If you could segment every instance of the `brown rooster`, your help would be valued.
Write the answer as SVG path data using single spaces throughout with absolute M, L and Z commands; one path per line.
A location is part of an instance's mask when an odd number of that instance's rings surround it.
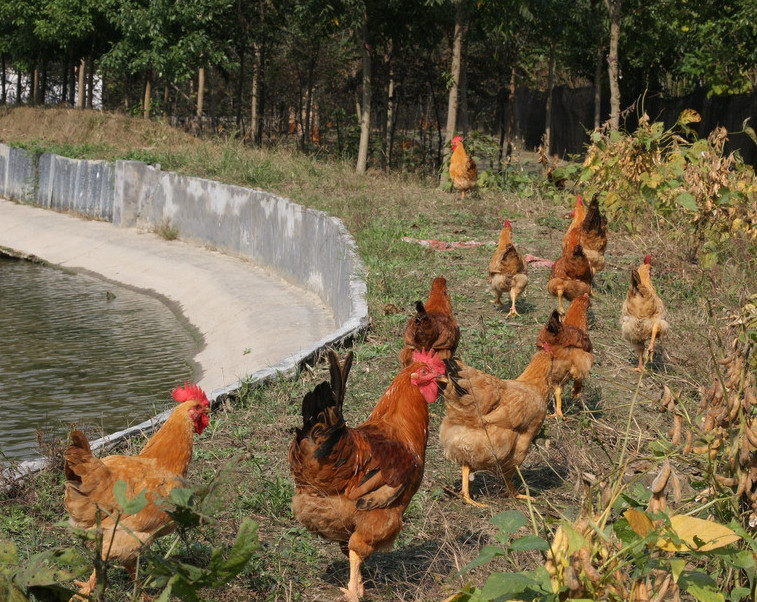
M 454 187 L 461 192 L 461 199 L 464 199 L 466 191 L 472 190 L 476 186 L 478 173 L 476 164 L 473 158 L 467 154 L 462 142 L 462 137 L 456 135 L 451 142 L 451 147 L 453 152 L 450 160 L 449 175 Z
M 501 474 L 510 494 L 521 498 L 511 480 L 512 475 L 524 460 L 533 439 L 540 429 L 546 416 L 553 357 L 549 345 L 545 344 L 543 350 L 537 351 L 521 375 L 513 380 L 503 380 L 467 365 L 457 358 L 447 359 L 448 382 L 444 387 L 446 411 L 440 430 L 440 437 L 446 458 L 462 466 L 462 480 L 461 495 L 466 502 L 473 505 L 485 506 L 471 499 L 469 487 L 470 473 L 482 470 L 495 471 Z
M 594 194 L 585 217 L 581 225 L 581 232 L 580 243 L 586 256 L 589 261 L 593 273 L 604 269 L 605 263 L 604 255 L 607 244 L 607 218 L 601 214 L 599 206 L 598 195 Z
M 334 351 L 329 351 L 331 383 L 323 382 L 302 398 L 303 427 L 298 429 L 289 451 L 289 460 L 295 483 L 295 492 L 292 504 L 295 517 L 309 530 L 329 540 L 338 542 L 350 562 L 350 577 L 347 589 L 343 591 L 348 601 L 355 602 L 365 594 L 360 570 L 362 562 L 375 551 L 390 549 L 402 526 L 402 515 L 423 479 L 429 420 L 428 405 L 438 399 L 438 380 L 444 380 L 445 366 L 433 352 L 415 352 L 411 365 L 400 371 L 364 423 L 351 429 L 346 425 L 342 412 L 346 381 L 352 362 L 351 351 L 341 365 Z
M 193 435 L 202 433 L 208 424 L 209 401 L 201 388 L 191 383 L 173 390 L 172 397 L 179 403 L 162 427 L 153 435 L 139 454 L 135 456 L 112 455 L 99 459 L 93 455 L 88 440 L 81 431 L 75 430 L 71 432 L 71 443 L 64 453 L 65 489 L 64 505 L 70 516 L 70 522 L 74 527 L 91 531 L 98 528 L 98 510 L 104 511 L 99 518 L 103 536 L 102 556 L 104 560 L 115 559 L 121 562 L 134 579 L 139 553 L 156 538 L 172 531 L 170 516 L 155 502 L 169 494 L 172 489 L 183 486 L 193 447 Z M 132 498 L 145 490 L 148 503 L 141 511 L 132 515 L 123 515 L 113 493 L 114 485 L 119 481 L 126 482 L 126 496 Z M 95 589 L 97 575 L 95 570 L 87 583 L 79 583 L 81 595 L 87 595 Z
M 528 284 L 527 263 L 512 243 L 512 226 L 509 220 L 505 220 L 500 235 L 497 249 L 489 263 L 488 269 L 490 286 L 496 297 L 492 302 L 501 306 L 501 297 L 504 292 L 509 291 L 511 302 L 511 308 L 506 317 L 510 317 L 519 315 L 516 309 L 516 299 L 524 290 Z
M 573 379 L 572 398 L 576 399 L 581 393 L 584 380 L 588 375 L 593 365 L 593 351 L 588 332 L 587 310 L 590 304 L 590 296 L 585 293 L 573 300 L 562 322 L 558 310 L 553 311 L 547 324 L 542 328 L 537 339 L 537 348 L 542 348 L 545 343 L 549 345 L 553 352 L 554 358 L 551 381 L 555 396 L 555 415 L 562 419 L 562 390 L 569 380 Z
M 558 311 L 564 315 L 562 299 L 572 300 L 585 293 L 591 294 L 593 277 L 591 266 L 579 243 L 580 237 L 580 229 L 574 229 L 569 235 L 567 243 L 562 255 L 557 260 L 553 266 L 547 285 L 548 292 L 558 298 Z
M 412 355 L 415 350 L 435 350 L 440 360 L 448 359 L 453 356 L 457 348 L 460 337 L 460 329 L 453 313 L 451 302 L 447 289 L 447 281 L 442 275 L 433 280 L 428 298 L 425 305 L 420 301 L 416 301 L 416 315 L 412 316 L 407 322 L 404 334 L 404 346 L 399 355 L 400 363 L 404 368 L 412 362 Z
M 644 353 L 646 341 L 650 341 L 647 351 L 647 362 L 653 358 L 656 340 L 665 336 L 668 332 L 667 311 L 663 302 L 656 293 L 651 281 L 652 257 L 648 254 L 641 265 L 631 270 L 631 284 L 622 308 L 621 324 L 623 337 L 637 349 L 638 355 L 638 364 L 635 370 L 640 372 L 644 371 Z

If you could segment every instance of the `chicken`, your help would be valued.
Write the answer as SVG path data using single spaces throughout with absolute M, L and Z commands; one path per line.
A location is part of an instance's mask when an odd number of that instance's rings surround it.
M 590 304 L 589 294 L 585 293 L 573 300 L 562 322 L 558 311 L 553 311 L 548 322 L 539 333 L 536 344 L 537 348 L 542 348 L 545 343 L 549 344 L 554 356 L 551 381 L 555 396 L 555 415 L 562 419 L 562 390 L 569 380 L 573 379 L 572 398 L 576 399 L 581 394 L 584 379 L 588 376 L 594 362 L 592 346 L 588 332 L 587 311 Z
M 162 427 L 153 435 L 139 454 L 135 456 L 114 455 L 98 458 L 93 455 L 87 438 L 81 431 L 75 430 L 71 432 L 71 443 L 64 453 L 65 490 L 64 503 L 72 526 L 91 531 L 98 528 L 98 509 L 103 511 L 99 518 L 103 536 L 102 558 L 119 560 L 134 579 L 138 557 L 143 547 L 149 545 L 154 538 L 165 535 L 172 530 L 171 517 L 155 503 L 169 494 L 172 489 L 184 486 L 184 479 L 192 454 L 194 433 L 201 434 L 208 424 L 209 401 L 201 388 L 192 383 L 173 390 L 172 397 L 179 403 Z M 126 482 L 126 497 L 133 498 L 144 490 L 148 503 L 142 510 L 132 515 L 123 515 L 113 493 L 114 485 L 119 481 Z M 97 575 L 95 570 L 87 583 L 78 583 L 81 595 L 86 596 L 95 589 Z
M 497 249 L 489 263 L 488 269 L 490 286 L 496 297 L 492 302 L 501 306 L 501 296 L 505 291 L 509 291 L 511 302 L 511 308 L 506 317 L 510 317 L 519 315 L 516 309 L 516 299 L 524 290 L 528 284 L 527 263 L 512 243 L 512 226 L 509 220 L 505 220 L 500 235 Z
M 641 266 L 631 270 L 631 284 L 622 308 L 621 328 L 623 338 L 636 347 L 638 354 L 638 365 L 636 371 L 643 372 L 645 363 L 644 352 L 646 341 L 650 341 L 647 351 L 646 361 L 653 359 L 656 340 L 667 335 L 669 325 L 666 320 L 667 311 L 663 302 L 656 293 L 651 281 L 651 255 L 646 255 Z
M 456 135 L 451 142 L 452 154 L 450 162 L 449 173 L 450 178 L 455 188 L 461 192 L 461 199 L 464 199 L 466 191 L 472 190 L 476 186 L 478 173 L 476 164 L 472 157 L 467 154 L 462 142 L 462 137 Z
M 595 194 L 590 204 L 584 220 L 581 225 L 581 230 L 580 243 L 586 256 L 589 261 L 593 273 L 604 269 L 605 263 L 604 255 L 607 244 L 607 218 L 601 214 L 599 206 L 598 195 Z
M 565 249 L 567 244 L 570 239 L 570 235 L 576 228 L 580 228 L 586 216 L 586 209 L 581 195 L 579 193 L 576 197 L 574 208 L 571 213 L 572 220 L 563 238 L 563 252 Z
M 593 277 L 590 264 L 579 243 L 580 237 L 580 229 L 573 229 L 569 234 L 567 243 L 562 254 L 553 265 L 547 285 L 548 292 L 558 298 L 558 310 L 560 314 L 564 315 L 562 299 L 572 300 L 585 293 L 591 294 Z
M 420 301 L 416 301 L 416 315 L 412 316 L 407 322 L 404 334 L 404 346 L 399 355 L 400 363 L 404 368 L 412 362 L 412 355 L 415 350 L 435 350 L 440 360 L 448 359 L 453 356 L 457 348 L 460 337 L 460 330 L 452 309 L 451 300 L 447 291 L 447 281 L 442 275 L 433 280 L 428 298 L 425 305 Z
M 484 506 L 471 498 L 469 488 L 470 473 L 481 470 L 498 471 L 511 494 L 521 498 L 511 480 L 511 476 L 524 460 L 532 441 L 546 418 L 553 358 L 549 345 L 545 344 L 543 350 L 537 351 L 522 374 L 513 380 L 503 380 L 467 365 L 457 358 L 446 360 L 448 382 L 444 387 L 446 413 L 439 430 L 445 457 L 462 466 L 462 480 L 461 495 L 466 502 L 473 505 Z
M 303 426 L 297 430 L 289 451 L 289 460 L 295 484 L 292 506 L 296 519 L 309 530 L 329 540 L 338 542 L 349 559 L 350 573 L 348 588 L 343 591 L 347 600 L 354 602 L 363 596 L 364 591 L 360 569 L 362 562 L 376 550 L 390 549 L 401 528 L 404 511 L 420 485 L 423 477 L 429 422 L 428 405 L 438 397 L 438 379 L 444 379 L 445 366 L 434 352 L 414 352 L 412 364 L 400 371 L 378 402 L 370 416 L 359 426 L 350 429 L 346 424 L 342 412 L 346 381 L 352 362 L 351 352 L 341 364 L 333 351 L 329 351 L 331 383 L 323 382 L 304 397 L 302 406 Z

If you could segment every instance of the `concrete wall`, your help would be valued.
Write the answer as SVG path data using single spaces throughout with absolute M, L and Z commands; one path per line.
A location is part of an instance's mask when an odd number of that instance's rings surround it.
M 267 192 L 162 171 L 159 167 L 135 161 L 102 162 L 70 159 L 47 153 L 40 155 L 0 144 L 0 195 L 12 200 L 61 211 L 70 211 L 111 222 L 120 227 L 152 228 L 167 224 L 178 229 L 180 238 L 253 260 L 287 280 L 317 293 L 332 310 L 338 327 L 334 340 L 351 336 L 368 325 L 368 318 L 361 264 L 352 238 L 338 219 Z

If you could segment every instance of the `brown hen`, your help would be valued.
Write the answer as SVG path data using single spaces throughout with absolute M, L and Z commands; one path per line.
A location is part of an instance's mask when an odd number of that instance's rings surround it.
M 558 298 L 558 311 L 564 316 L 563 299 L 572 300 L 585 293 L 591 294 L 593 277 L 591 266 L 579 243 L 580 237 L 580 229 L 575 229 L 570 232 L 566 246 L 562 254 L 553 265 L 547 285 L 548 292 Z
M 461 194 L 461 199 L 464 199 L 466 192 L 476 187 L 478 174 L 477 170 L 477 166 L 473 158 L 467 154 L 462 141 L 462 137 L 456 135 L 451 142 L 451 147 L 453 152 L 450 160 L 449 175 L 454 186 Z
M 492 302 L 501 306 L 501 297 L 504 292 L 509 292 L 511 303 L 510 310 L 506 317 L 510 317 L 519 315 L 516 309 L 516 299 L 524 290 L 528 283 L 527 264 L 523 257 L 512 243 L 512 226 L 509 220 L 505 220 L 500 235 L 497 249 L 489 262 L 488 270 L 490 286 L 496 297 Z

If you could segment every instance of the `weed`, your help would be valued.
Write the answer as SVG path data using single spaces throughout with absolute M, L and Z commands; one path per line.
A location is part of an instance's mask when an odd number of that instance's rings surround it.
M 179 231 L 177 227 L 172 224 L 169 218 L 164 218 L 159 225 L 154 227 L 154 233 L 163 239 L 168 241 L 177 240 L 179 237 Z

